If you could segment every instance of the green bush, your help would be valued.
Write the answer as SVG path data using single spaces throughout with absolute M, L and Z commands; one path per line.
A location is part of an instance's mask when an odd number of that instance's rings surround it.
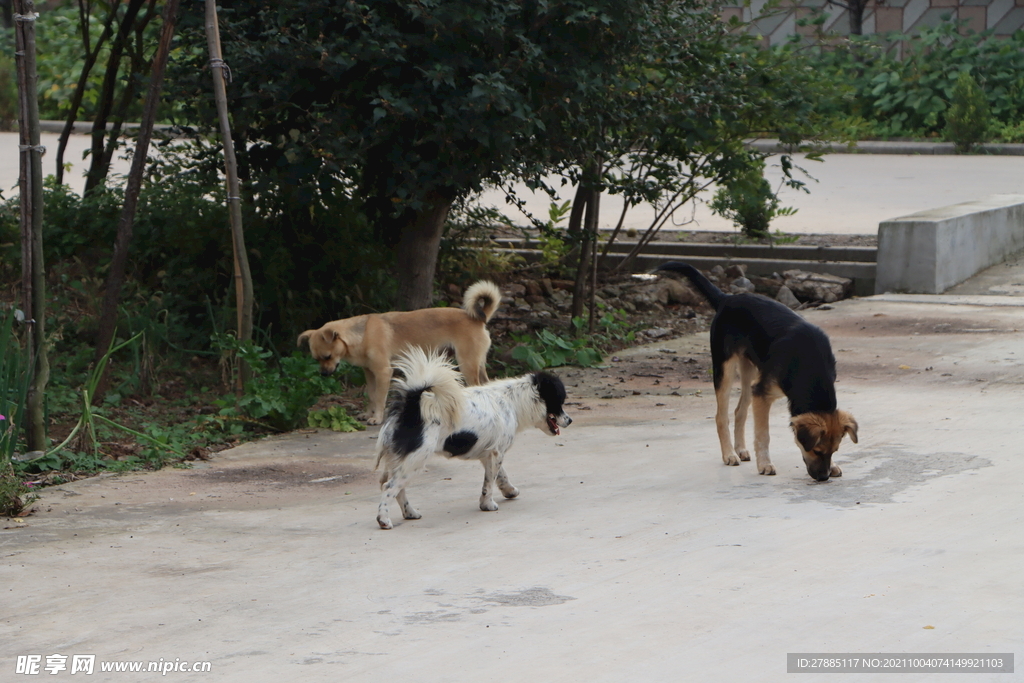
M 795 214 L 796 210 L 790 207 L 781 207 L 777 194 L 764 176 L 765 161 L 760 158 L 752 158 L 750 165 L 745 171 L 736 175 L 722 187 L 718 189 L 709 205 L 712 211 L 730 220 L 748 237 L 758 239 L 770 236 L 769 226 L 775 217 Z
M 949 108 L 946 114 L 945 138 L 954 143 L 958 153 L 967 153 L 977 144 L 983 142 L 987 139 L 991 121 L 989 105 L 985 94 L 971 74 L 963 71 L 959 76 L 953 91 Z
M 974 32 L 964 30 L 963 24 L 948 18 L 936 26 L 922 28 L 917 34 L 893 34 L 842 38 L 827 36 L 817 44 L 807 45 L 798 37 L 778 49 L 785 52 L 790 59 L 811 64 L 813 72 L 838 84 L 841 89 L 841 97 L 818 103 L 819 112 L 834 118 L 857 137 L 935 137 L 943 133 L 957 80 L 963 72 L 984 75 L 979 81 L 994 121 L 1001 125 L 1015 124 L 1024 118 L 1024 32 L 997 38 L 992 31 Z

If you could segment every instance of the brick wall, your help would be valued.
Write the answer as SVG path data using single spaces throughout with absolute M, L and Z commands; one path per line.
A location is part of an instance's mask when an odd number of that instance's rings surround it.
M 948 16 L 952 20 L 967 20 L 967 28 L 977 31 L 993 29 L 996 36 L 1008 36 L 1024 27 L 1024 0 L 885 0 L 877 2 L 872 0 L 863 15 L 863 31 L 864 35 L 894 31 L 912 33 L 922 28 L 939 24 Z M 730 4 L 728 0 L 722 12 L 725 19 L 735 16 L 747 22 L 754 21 L 751 30 L 762 35 L 767 44 L 783 43 L 792 33 L 809 34 L 812 30 L 796 26 L 797 20 L 811 15 L 817 8 L 829 14 L 824 29 L 846 35 L 849 31 L 848 14 L 846 10 L 825 0 L 783 0 L 788 9 L 763 18 L 757 18 L 765 4 L 765 0 L 751 0 L 749 8 L 738 2 Z

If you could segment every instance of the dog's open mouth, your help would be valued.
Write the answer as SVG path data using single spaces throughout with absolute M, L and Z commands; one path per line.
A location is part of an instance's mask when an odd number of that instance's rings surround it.
M 556 416 L 552 414 L 547 414 L 547 423 L 550 430 L 553 435 L 559 435 L 560 432 Z

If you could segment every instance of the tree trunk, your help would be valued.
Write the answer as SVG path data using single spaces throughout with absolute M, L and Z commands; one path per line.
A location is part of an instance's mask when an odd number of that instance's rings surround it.
M 429 307 L 433 302 L 433 286 L 440 243 L 446 219 L 452 204 L 452 199 L 435 196 L 424 209 L 402 227 L 401 234 L 396 248 L 396 259 L 398 290 L 397 304 L 400 310 L 412 310 Z
M 228 67 L 223 61 L 215 0 L 206 0 L 206 28 L 211 70 L 213 74 L 214 90 L 224 151 L 228 206 L 233 246 L 238 340 L 252 340 L 254 294 L 250 268 L 248 260 L 242 223 L 240 188 L 237 163 L 228 112 L 226 86 Z M 239 361 L 238 385 L 235 389 L 240 391 L 249 377 L 249 370 L 244 362 Z
M 580 243 L 580 253 L 574 285 L 571 313 L 573 320 L 582 317 L 587 301 L 587 281 L 591 278 L 592 262 L 597 232 L 599 209 L 600 190 L 588 187 L 583 194 L 586 198 L 585 215 Z M 576 333 L 581 333 L 582 329 L 577 329 Z
M 866 4 L 866 0 L 850 0 L 848 11 L 850 31 L 850 35 L 863 35 L 863 16 Z
M 86 53 L 84 63 L 77 84 L 73 93 L 65 123 L 60 136 L 56 156 L 56 179 L 58 184 L 63 184 L 64 165 L 63 161 L 67 143 L 78 115 L 79 110 L 85 93 L 89 75 L 94 66 L 100 52 L 112 34 L 116 13 L 112 11 L 108 14 L 103 31 L 92 49 L 88 44 L 88 26 L 83 26 L 83 47 Z
M 106 128 L 114 104 L 115 92 L 122 55 L 127 44 L 132 38 L 131 34 L 139 11 L 147 0 L 130 0 L 124 17 L 121 21 L 117 34 L 111 45 L 107 66 L 97 105 L 96 118 L 93 122 L 90 167 L 87 173 L 84 194 L 89 194 L 105 180 L 109 171 L 109 162 L 105 150 Z M 149 21 L 150 13 L 146 16 L 143 26 Z M 153 0 L 148 0 L 151 11 Z
M 128 251 L 132 237 L 134 218 L 148 154 L 148 149 L 159 103 L 164 71 L 174 32 L 179 0 L 167 0 L 164 10 L 160 40 L 152 65 L 150 82 L 139 132 L 125 191 L 125 199 L 118 226 L 113 255 L 106 281 L 97 339 L 96 357 L 97 361 L 106 354 L 114 337 L 121 291 L 125 274 Z M 108 385 L 109 363 L 94 394 L 94 402 L 98 402 L 104 394 Z
M 47 446 L 44 400 L 49 376 L 49 366 L 45 343 L 45 271 L 43 257 L 43 181 L 37 91 L 35 22 L 34 0 L 16 0 L 14 18 L 16 26 L 16 54 L 19 89 L 20 188 L 23 288 L 30 354 L 29 363 L 31 377 L 26 398 L 26 440 L 29 451 L 45 450 Z

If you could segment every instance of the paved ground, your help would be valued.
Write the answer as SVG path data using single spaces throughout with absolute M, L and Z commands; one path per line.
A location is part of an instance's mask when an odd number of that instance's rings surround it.
M 5 586 L 0 671 L 15 671 L 16 655 L 95 654 L 98 662 L 210 661 L 210 674 L 169 673 L 168 681 L 476 681 L 486 677 L 544 681 L 785 680 L 787 652 L 1015 652 L 1020 661 L 1024 606 L 1018 573 L 1024 551 L 1020 399 L 1024 378 L 1024 298 L 978 297 L 947 304 L 860 299 L 808 314 L 831 334 L 839 363 L 841 405 L 860 420 L 860 444 L 844 443 L 838 457 L 845 476 L 819 485 L 807 478 L 780 408 L 773 416 L 775 477 L 760 477 L 752 465 L 722 466 L 714 433 L 710 384 L 671 364 L 639 395 L 619 400 L 573 395 L 573 425 L 557 438 L 525 433 L 509 458 L 508 470 L 523 494 L 489 514 L 475 508 L 480 466 L 437 459 L 410 492 L 424 517 L 382 532 L 374 521 L 378 493 L 372 469 L 373 433 L 298 432 L 225 452 L 200 469 L 101 477 L 46 491 L 35 513 L 0 530 L 0 585 Z M 683 355 L 706 344 L 697 336 L 631 352 Z M 932 675 L 809 675 L 800 680 L 934 680 Z M 972 675 L 969 680 L 1024 680 L 1019 673 Z M 128 674 L 100 673 L 93 680 L 150 680 Z

